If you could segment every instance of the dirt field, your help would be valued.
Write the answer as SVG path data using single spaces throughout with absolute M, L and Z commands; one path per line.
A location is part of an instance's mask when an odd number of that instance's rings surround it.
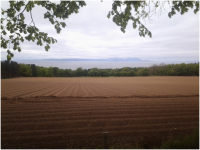
M 79 97 L 108 97 L 129 96 L 127 97 L 134 96 L 153 96 L 151 97 L 158 96 L 165 96 L 163 97 L 180 95 L 183 96 L 199 96 L 199 77 L 116 77 L 110 78 L 112 77 L 102 78 L 82 78 L 25 78 L 5 79 L 1 80 L 1 96 L 10 98 L 15 97 L 23 97 L 46 96 L 58 96 L 64 97 L 68 96 Z
M 130 148 L 134 144 L 138 145 L 142 144 L 144 148 L 158 147 L 166 140 L 170 138 L 189 134 L 195 129 L 199 128 L 199 77 L 128 77 L 126 78 L 120 77 L 118 78 L 18 78 L 1 80 L 1 148 L 60 148 L 102 148 L 102 132 L 109 132 L 109 142 L 110 148 Z

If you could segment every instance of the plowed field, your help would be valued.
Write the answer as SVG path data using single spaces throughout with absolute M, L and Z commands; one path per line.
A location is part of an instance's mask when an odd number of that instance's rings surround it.
M 121 148 L 128 147 L 142 143 L 144 148 L 158 147 L 166 140 L 170 138 L 189 134 L 195 129 L 199 128 L 199 77 L 120 77 L 118 78 L 18 78 L 1 80 L 1 148 L 60 148 L 102 148 L 102 132 L 109 132 L 109 142 L 110 148 Z
M 1 80 L 1 96 L 10 98 L 15 97 L 23 97 L 46 96 L 55 96 L 64 97 L 68 96 L 79 97 L 103 97 L 134 96 L 144 97 L 149 96 L 153 97 L 156 96 L 161 96 L 165 97 L 170 96 L 198 96 L 199 92 L 199 77 L 132 77 L 98 78 L 82 78 L 23 78 L 7 79 Z

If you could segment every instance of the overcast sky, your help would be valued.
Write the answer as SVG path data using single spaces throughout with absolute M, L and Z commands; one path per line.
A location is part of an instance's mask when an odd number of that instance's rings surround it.
M 87 5 L 83 7 L 81 7 L 78 14 L 73 14 L 65 21 L 67 25 L 66 28 L 62 28 L 61 34 L 57 34 L 55 28 L 48 20 L 44 18 L 45 9 L 41 7 L 34 8 L 32 12 L 35 24 L 40 30 L 40 31 L 47 32 L 49 36 L 53 37 L 58 40 L 58 42 L 50 45 L 51 47 L 48 53 L 45 51 L 44 46 L 39 46 L 35 43 L 26 41 L 28 42 L 21 43 L 21 52 L 11 50 L 15 56 L 11 59 L 15 61 L 23 59 L 48 59 L 81 58 L 121 58 L 136 57 L 144 60 L 161 61 L 182 61 L 180 62 L 194 61 L 199 62 L 199 13 L 194 14 L 193 9 L 183 15 L 177 14 L 171 18 L 169 18 L 167 13 L 165 13 L 160 16 L 153 16 L 150 23 L 147 21 L 145 25 L 152 33 L 152 38 L 146 37 L 140 37 L 139 34 L 138 29 L 133 29 L 131 21 L 127 26 L 126 32 L 122 33 L 119 26 L 118 26 L 112 21 L 112 17 L 108 20 L 107 15 L 112 7 L 112 1 L 104 1 L 103 2 L 97 1 L 85 1 Z M 1 60 L 5 60 L 7 53 L 5 49 L 1 49 Z M 7 1 L 1 1 L 1 7 L 6 8 L 9 6 Z M 30 15 L 26 14 L 26 23 L 31 23 Z

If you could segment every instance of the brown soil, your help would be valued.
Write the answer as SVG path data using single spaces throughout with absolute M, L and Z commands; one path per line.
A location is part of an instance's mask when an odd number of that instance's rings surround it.
M 46 96 L 55 96 L 64 97 L 68 96 L 79 97 L 107 97 L 126 96 L 130 97 L 131 96 L 157 96 L 155 95 L 164 96 L 183 95 L 196 96 L 199 94 L 199 77 L 120 77 L 94 78 L 90 77 L 88 78 L 84 77 L 80 78 L 45 78 L 25 78 L 3 79 L 1 81 L 1 97 L 13 98 L 14 97 L 23 97 Z
M 11 149 L 22 148 L 92 148 L 102 148 L 102 132 L 109 132 L 109 142 L 110 148 L 130 148 L 134 145 L 141 145 L 145 148 L 159 147 L 164 141 L 172 137 L 182 136 L 190 133 L 195 129 L 199 129 L 199 109 L 198 82 L 199 78 L 191 77 L 153 77 L 143 78 L 138 77 L 134 78 L 54 78 L 25 78 L 2 80 L 1 121 L 1 148 L 7 148 Z

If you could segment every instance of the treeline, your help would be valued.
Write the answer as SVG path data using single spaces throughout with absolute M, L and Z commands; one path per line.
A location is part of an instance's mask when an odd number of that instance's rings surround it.
M 148 68 L 144 67 L 136 67 L 134 68 L 126 67 L 118 69 L 100 69 L 96 68 L 88 69 L 84 69 L 80 67 L 75 70 L 67 69 L 60 69 L 57 67 L 45 67 L 37 66 L 34 64 L 18 64 L 17 62 L 11 61 L 10 62 L 6 61 L 1 61 L 1 78 L 25 77 L 79 77 L 83 76 L 98 77 L 119 76 L 151 76 L 199 76 L 199 63 L 195 63 L 185 64 L 186 63 L 178 64 L 174 64 L 164 65 L 166 64 L 154 65 Z
M 186 63 L 178 64 L 170 64 L 166 65 L 163 63 L 159 65 L 154 65 L 148 68 L 149 72 L 150 75 L 161 76 L 199 76 L 199 63 L 195 63 L 185 64 Z

